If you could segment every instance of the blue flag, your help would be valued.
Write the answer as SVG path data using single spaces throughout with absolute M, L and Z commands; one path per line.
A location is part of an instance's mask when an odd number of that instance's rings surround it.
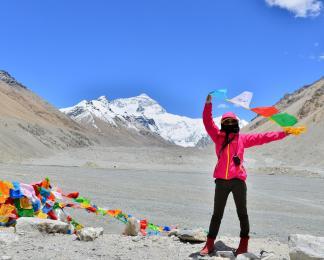
M 227 95 L 227 89 L 217 89 L 219 90 L 215 90 L 209 93 L 209 95 L 210 95 L 216 98 L 225 99 L 227 98 L 226 93 Z

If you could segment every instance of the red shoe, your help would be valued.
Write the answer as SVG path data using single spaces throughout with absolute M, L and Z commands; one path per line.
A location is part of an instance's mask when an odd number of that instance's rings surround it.
M 240 241 L 239 246 L 235 252 L 236 255 L 246 253 L 248 252 L 248 243 L 249 237 L 242 237 Z
M 205 245 L 201 251 L 200 250 L 200 255 L 203 256 L 205 256 L 213 252 L 214 250 L 214 244 L 215 238 L 207 238 L 206 244 Z

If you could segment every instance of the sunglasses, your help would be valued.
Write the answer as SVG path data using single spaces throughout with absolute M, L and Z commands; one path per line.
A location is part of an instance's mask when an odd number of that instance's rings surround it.
M 238 123 L 239 122 L 235 119 L 231 118 L 226 118 L 222 120 L 221 123 L 221 124 L 228 125 L 233 125 Z

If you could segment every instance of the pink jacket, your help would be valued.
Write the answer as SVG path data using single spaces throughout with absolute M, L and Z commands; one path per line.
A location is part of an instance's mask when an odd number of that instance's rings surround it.
M 214 178 L 225 179 L 230 179 L 237 178 L 241 179 L 245 181 L 247 176 L 246 171 L 243 165 L 244 155 L 244 149 L 254 146 L 263 144 L 282 139 L 288 135 L 284 131 L 277 132 L 270 132 L 250 134 L 230 134 L 229 136 L 230 140 L 234 136 L 235 136 L 231 143 L 227 145 L 220 155 L 219 154 L 221 148 L 224 142 L 225 137 L 225 133 L 219 130 L 219 129 L 214 122 L 212 116 L 212 103 L 206 103 L 203 113 L 203 120 L 205 128 L 207 132 L 215 144 L 215 149 L 218 160 L 217 164 L 214 171 Z M 232 159 L 234 155 L 238 155 L 241 160 L 241 165 L 237 167 L 234 163 Z M 236 116 L 232 113 L 227 113 L 222 116 L 236 118 Z

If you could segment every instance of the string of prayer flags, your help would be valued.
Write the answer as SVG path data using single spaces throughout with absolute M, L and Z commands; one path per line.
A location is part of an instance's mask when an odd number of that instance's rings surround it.
M 298 135 L 306 131 L 306 127 L 293 127 L 298 121 L 296 117 L 290 114 L 286 113 L 282 113 L 276 108 L 274 106 L 250 108 L 250 104 L 253 96 L 253 92 L 245 91 L 238 95 L 233 98 L 229 99 L 226 98 L 227 89 L 219 89 L 211 92 L 209 94 L 216 97 L 221 98 L 237 106 L 239 106 L 252 111 L 276 123 L 280 126 L 283 127 L 286 132 L 294 135 Z
M 126 224 L 132 216 L 123 212 L 119 209 L 106 209 L 98 207 L 85 197 L 79 196 L 79 192 L 73 192 L 65 195 L 60 188 L 52 187 L 48 178 L 45 178 L 43 181 L 29 185 L 24 183 L 0 181 L 0 226 L 14 226 L 17 218 L 24 217 L 38 217 L 36 218 L 59 220 L 67 222 L 70 226 L 68 233 L 69 234 L 83 228 L 84 227 L 64 211 L 65 208 L 70 208 L 83 209 L 90 213 L 103 216 L 108 215 L 113 217 L 123 223 Z M 157 235 L 161 232 L 167 232 L 171 230 L 171 228 L 167 226 L 160 226 L 149 223 L 145 220 L 137 220 L 138 224 L 141 225 L 141 234 Z

